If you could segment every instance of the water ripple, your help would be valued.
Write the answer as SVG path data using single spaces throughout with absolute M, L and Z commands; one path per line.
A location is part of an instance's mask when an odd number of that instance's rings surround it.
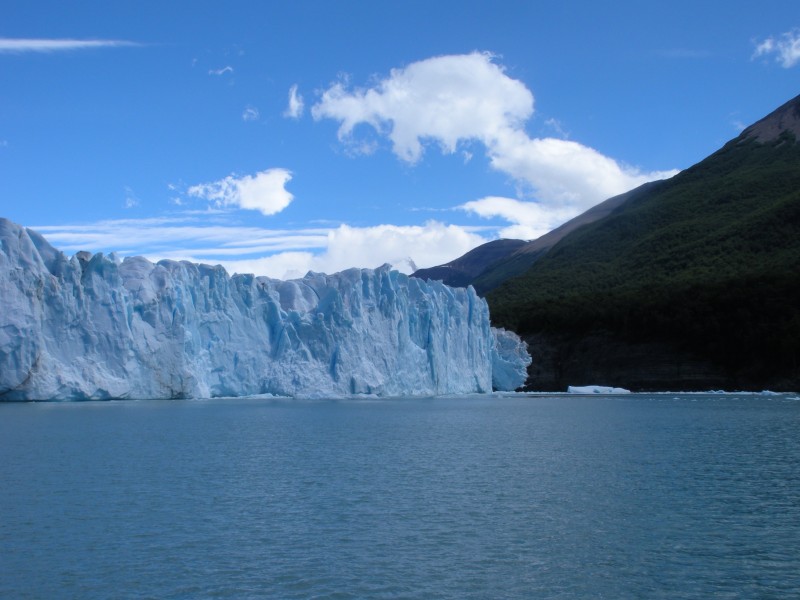
M 360 402 L 306 402 L 224 401 L 0 406 L 0 482 L 1 597 L 28 598 L 464 598 L 784 598 L 800 590 L 800 406 L 780 397 L 631 396 L 626 398 L 510 397 Z

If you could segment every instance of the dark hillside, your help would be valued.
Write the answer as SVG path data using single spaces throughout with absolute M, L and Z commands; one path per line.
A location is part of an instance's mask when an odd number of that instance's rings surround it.
M 497 262 L 509 256 L 527 243 L 523 240 L 509 239 L 501 239 L 492 241 L 477 247 L 460 257 L 446 264 L 416 271 L 412 276 L 428 280 L 440 280 L 449 286 L 458 287 L 468 287 L 478 275 Z
M 566 236 L 521 277 L 512 279 L 488 295 L 494 321 L 534 340 L 531 386 L 561 389 L 567 384 L 593 383 L 586 378 L 603 373 L 611 379 L 597 383 L 644 388 L 696 389 L 702 387 L 800 389 L 800 148 L 794 131 L 800 118 L 800 99 L 796 98 L 700 163 L 623 204 L 609 215 Z M 536 363 L 537 350 L 548 364 Z
M 582 226 L 605 217 L 622 205 L 664 183 L 657 181 L 645 184 L 635 189 L 604 201 L 535 240 L 528 241 L 507 239 L 495 240 L 482 245 L 446 264 L 416 271 L 412 276 L 427 279 L 441 280 L 447 285 L 458 287 L 473 285 L 480 295 L 484 295 L 507 280 L 524 273 L 562 239 Z
M 510 278 L 523 274 L 537 261 L 545 255 L 551 248 L 568 235 L 585 225 L 604 218 L 623 205 L 663 184 L 663 180 L 644 184 L 638 188 L 606 200 L 600 203 L 548 233 L 536 239 L 526 243 L 510 255 L 498 261 L 486 269 L 470 282 L 479 294 L 484 295 L 497 287 Z

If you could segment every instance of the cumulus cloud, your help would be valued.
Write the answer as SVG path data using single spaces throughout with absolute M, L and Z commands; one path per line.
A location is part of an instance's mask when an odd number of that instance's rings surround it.
M 677 171 L 658 171 L 643 173 L 633 167 L 627 167 L 589 147 L 573 141 L 554 138 L 530 138 L 523 130 L 501 132 L 490 154 L 490 161 L 493 167 L 533 186 L 540 202 L 555 206 L 568 206 L 578 210 L 584 210 L 603 200 L 631 189 L 654 179 L 661 179 L 675 175 Z
M 505 238 L 531 240 L 539 237 L 547 233 L 573 216 L 571 209 L 546 208 L 537 203 L 504 197 L 491 196 L 461 204 L 458 208 L 485 218 L 501 218 L 513 224 L 503 228 L 498 231 L 499 236 Z
M 288 104 L 286 109 L 283 114 L 287 118 L 299 119 L 302 115 L 304 111 L 304 101 L 302 96 L 298 92 L 298 85 L 296 84 L 291 86 L 288 96 Z
M 268 256 L 241 258 L 225 258 L 217 261 L 230 272 L 261 274 L 281 279 L 299 278 L 309 271 L 332 273 L 354 267 L 365 268 L 375 268 L 387 262 L 399 271 L 409 274 L 418 269 L 449 262 L 488 240 L 469 228 L 430 221 L 423 225 L 413 226 L 381 225 L 369 227 L 355 227 L 344 225 L 328 230 L 323 242 L 317 246 L 315 250 L 278 252 Z M 202 254 L 192 252 L 190 259 L 202 259 Z
M 336 83 L 323 93 L 321 100 L 311 109 L 314 119 L 330 118 L 340 121 L 339 138 L 344 141 L 351 135 L 355 126 L 362 123 L 370 125 L 390 138 L 395 153 L 403 160 L 414 164 L 422 157 L 424 140 L 437 141 L 444 152 L 453 153 L 459 142 L 476 139 L 490 146 L 500 131 L 518 129 L 533 114 L 533 95 L 522 83 L 507 76 L 490 54 L 473 53 L 467 55 L 441 56 L 414 63 L 403 69 L 393 69 L 388 77 L 372 88 L 349 91 L 343 82 Z
M 250 175 L 239 177 L 230 175 L 218 181 L 191 186 L 187 191 L 189 195 L 213 202 L 216 207 L 223 207 L 232 206 L 250 210 L 257 210 L 266 215 L 273 215 L 285 209 L 293 199 L 293 195 L 284 188 L 286 184 L 293 177 L 287 169 L 273 168 Z
M 478 229 L 445 224 L 435 221 L 416 226 L 379 225 L 371 227 L 356 227 L 341 225 L 336 227 L 287 230 L 246 227 L 225 222 L 226 215 L 214 215 L 210 225 L 208 216 L 185 213 L 178 217 L 111 220 L 86 225 L 46 226 L 32 226 L 63 251 L 116 251 L 123 255 L 143 255 L 153 261 L 162 259 L 183 260 L 223 265 L 230 273 L 253 273 L 283 279 L 301 277 L 310 270 L 331 273 L 353 267 L 372 268 L 388 263 L 405 273 L 447 262 L 488 241 L 478 233 Z
M 486 241 L 482 236 L 463 227 L 443 224 L 437 221 L 428 221 L 424 225 L 412 226 L 382 225 L 360 228 L 343 225 L 329 232 L 326 250 L 317 260 L 322 270 L 340 270 L 350 265 L 364 264 L 365 260 L 370 262 L 364 266 L 375 267 L 388 262 L 400 271 L 409 272 L 416 266 L 421 267 L 433 266 L 450 261 Z
M 756 48 L 752 58 L 774 55 L 775 60 L 785 68 L 791 68 L 800 62 L 800 28 L 795 28 L 776 37 L 770 37 L 756 44 Z
M 46 53 L 87 49 L 93 49 L 107 47 L 138 46 L 138 43 L 122 40 L 90 40 L 68 39 L 32 39 L 10 38 L 0 38 L 0 53 L 27 53 L 31 52 Z
M 649 181 L 674 175 L 677 171 L 644 172 L 622 164 L 585 145 L 570 140 L 551 138 L 531 138 L 523 128 L 534 112 L 534 96 L 521 81 L 511 78 L 491 54 L 475 52 L 465 55 L 440 56 L 413 63 L 402 69 L 393 69 L 388 76 L 371 87 L 351 89 L 345 81 L 331 85 L 312 108 L 312 115 L 317 121 L 328 117 L 339 122 L 338 138 L 346 144 L 357 144 L 355 128 L 366 124 L 391 141 L 393 151 L 400 159 L 412 164 L 422 159 L 427 144 L 434 143 L 444 153 L 464 152 L 464 146 L 474 142 L 482 143 L 492 167 L 530 187 L 537 201 L 536 208 L 542 219 L 539 223 L 517 224 L 528 234 L 575 215 L 598 202 Z

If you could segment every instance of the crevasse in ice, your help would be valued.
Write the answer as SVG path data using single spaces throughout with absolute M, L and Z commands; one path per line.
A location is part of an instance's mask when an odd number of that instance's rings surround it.
M 269 393 L 297 397 L 372 394 L 390 396 L 455 394 L 515 389 L 523 384 L 530 358 L 523 342 L 513 333 L 490 327 L 488 305 L 470 289 L 457 289 L 408 277 L 385 266 L 377 269 L 352 269 L 332 275 L 310 273 L 302 279 L 283 281 L 249 275 L 229 276 L 223 267 L 172 261 L 153 263 L 139 256 L 118 260 L 115 255 L 79 253 L 70 258 L 53 248 L 40 234 L 0 218 L 0 400 L 218 397 Z

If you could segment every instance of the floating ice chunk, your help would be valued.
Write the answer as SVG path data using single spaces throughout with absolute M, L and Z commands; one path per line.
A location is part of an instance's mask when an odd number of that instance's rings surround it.
M 568 386 L 568 393 L 577 394 L 627 394 L 631 391 L 623 388 L 594 385 L 588 386 Z

